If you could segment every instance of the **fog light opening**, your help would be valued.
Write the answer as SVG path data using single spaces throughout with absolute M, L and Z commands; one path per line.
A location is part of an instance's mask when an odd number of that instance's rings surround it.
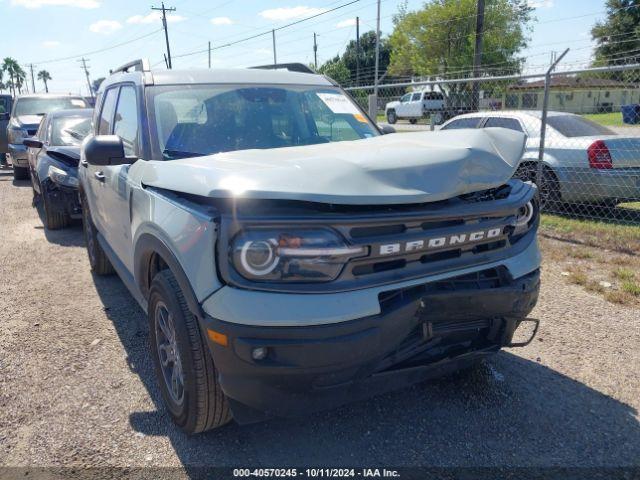
M 257 347 L 252 350 L 252 358 L 255 360 L 262 360 L 266 358 L 268 354 L 268 348 L 266 347 Z

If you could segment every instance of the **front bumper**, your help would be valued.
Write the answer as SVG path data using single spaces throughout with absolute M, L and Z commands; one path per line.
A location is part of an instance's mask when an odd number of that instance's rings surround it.
M 42 188 L 48 196 L 48 200 L 50 205 L 55 211 L 69 215 L 72 219 L 77 219 L 81 218 L 81 205 L 79 199 L 78 189 L 76 188 L 60 185 L 48 179 L 42 184 Z
M 495 352 L 511 342 L 514 331 L 535 305 L 539 290 L 539 273 L 537 269 L 515 280 L 504 267 L 475 272 L 476 278 L 470 280 L 468 275 L 446 280 L 393 290 L 380 297 L 380 313 L 345 322 L 301 327 L 263 327 L 230 323 L 208 316 L 201 320 L 204 332 L 211 330 L 228 336 L 227 347 L 209 340 L 221 385 L 230 402 L 236 420 L 243 423 L 261 420 L 270 416 L 295 416 L 335 406 L 399 388 L 456 370 Z M 263 360 L 253 360 L 252 351 L 257 347 L 266 347 L 268 354 Z M 452 285 L 458 280 L 463 287 L 450 289 L 443 284 Z
M 28 158 L 27 147 L 23 145 L 13 144 L 9 144 L 9 152 L 11 156 L 11 160 L 14 167 L 16 166 L 21 167 L 29 167 Z

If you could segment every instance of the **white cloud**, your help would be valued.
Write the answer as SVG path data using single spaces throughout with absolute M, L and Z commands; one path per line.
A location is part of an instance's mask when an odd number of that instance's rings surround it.
M 234 23 L 229 17 L 215 17 L 210 20 L 210 22 L 214 25 L 230 25 Z
M 265 10 L 259 13 L 259 15 L 266 19 L 274 21 L 283 21 L 296 19 L 310 16 L 325 12 L 327 9 L 305 6 L 297 6 L 295 7 L 278 8 Z
M 123 27 L 121 23 L 117 21 L 113 20 L 100 20 L 93 23 L 89 26 L 89 30 L 92 32 L 105 35 L 109 35 L 119 30 Z
M 11 0 L 11 4 L 15 6 L 21 6 L 30 9 L 36 9 L 45 6 L 66 6 L 87 9 L 94 9 L 100 7 L 100 3 L 96 0 Z
M 336 24 L 337 29 L 338 28 L 342 28 L 351 27 L 356 25 L 356 20 L 355 18 L 351 18 L 340 22 Z
M 53 40 L 47 40 L 49 41 L 44 41 L 42 42 L 42 46 L 45 48 L 54 48 L 59 46 L 61 42 Z
M 132 24 L 148 24 L 162 21 L 161 20 L 162 16 L 159 12 L 155 11 L 145 15 L 135 15 L 127 19 L 126 22 Z M 180 22 L 186 20 L 186 18 L 179 15 L 171 14 L 167 16 L 167 22 L 171 23 Z
M 550 8 L 554 6 L 554 0 L 528 0 L 527 2 L 528 6 L 535 9 L 540 8 Z

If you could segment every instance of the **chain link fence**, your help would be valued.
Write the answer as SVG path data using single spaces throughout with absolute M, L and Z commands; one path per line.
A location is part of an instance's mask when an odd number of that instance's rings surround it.
M 528 137 L 526 151 L 514 176 L 535 183 L 539 186 L 543 210 L 573 217 L 640 225 L 640 64 L 529 75 L 416 81 L 378 85 L 378 99 L 373 96 L 374 86 L 346 88 L 354 99 L 366 110 L 377 117 L 378 122 L 391 124 L 398 132 L 424 130 L 502 127 L 524 132 Z M 546 93 L 548 108 L 544 109 Z

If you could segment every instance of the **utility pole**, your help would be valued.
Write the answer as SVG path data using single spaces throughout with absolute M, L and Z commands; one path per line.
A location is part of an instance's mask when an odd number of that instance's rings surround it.
M 208 68 L 211 69 L 211 43 L 209 40 L 208 45 Z
M 359 17 L 356 17 L 356 86 L 359 86 L 360 70 L 360 41 L 359 28 L 360 24 Z
M 484 22 L 485 0 L 477 0 L 476 32 L 474 56 L 473 73 L 474 78 L 478 78 L 480 75 L 480 68 L 482 61 L 482 48 L 483 44 Z M 473 84 L 472 95 L 472 110 L 479 110 L 479 82 L 475 81 Z
M 380 39 L 380 22 L 381 4 L 381 0 L 377 0 L 377 9 L 376 32 L 375 58 L 374 81 L 374 91 L 373 95 L 369 96 L 369 115 L 374 121 L 377 116 L 378 104 L 378 92 L 379 70 L 379 61 Z
M 272 32 L 273 49 L 273 53 L 274 65 L 277 65 L 276 43 L 275 29 L 273 29 Z
M 314 44 L 313 48 L 314 52 L 314 68 L 317 72 L 318 67 L 317 60 L 317 42 L 316 35 L 315 31 L 313 35 L 314 39 Z
M 82 67 L 84 70 L 86 77 L 89 93 L 92 99 L 94 98 L 94 95 L 90 80 L 90 78 L 88 68 L 86 63 L 87 59 L 86 60 L 84 57 L 79 60 L 78 61 L 82 63 Z
M 30 69 L 32 84 L 32 93 L 35 93 L 35 88 L 34 71 L 33 64 L 31 64 L 29 65 Z
M 168 69 L 172 69 L 171 57 L 169 40 L 166 16 L 166 12 L 172 12 L 176 10 L 176 7 L 165 8 L 163 1 L 160 7 L 151 7 L 152 10 L 158 11 L 162 11 L 162 21 L 165 34 L 166 46 L 167 52 L 167 56 L 168 62 L 167 60 Z

